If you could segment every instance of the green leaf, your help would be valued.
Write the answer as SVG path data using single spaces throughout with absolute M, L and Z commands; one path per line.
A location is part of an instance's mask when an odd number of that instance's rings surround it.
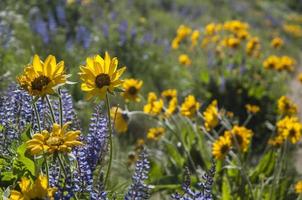
M 17 177 L 12 173 L 14 172 L 2 172 L 1 175 L 1 181 L 7 182 L 5 181 L 9 182 L 12 181 Z
M 167 152 L 171 159 L 173 159 L 174 162 L 175 160 L 175 165 L 176 163 L 178 167 L 182 168 L 185 161 L 183 157 L 178 151 L 175 147 L 175 145 L 167 143 L 166 146 Z
M 223 176 L 222 189 L 222 198 L 220 198 L 224 200 L 228 200 L 232 199 L 231 193 L 231 189 L 230 184 L 227 177 L 225 176 Z
M 251 174 L 251 180 L 254 181 L 258 178 L 260 174 L 264 174 L 265 176 L 269 176 L 273 171 L 275 164 L 276 160 L 276 156 L 275 152 L 271 151 L 270 151 L 266 153 L 259 162 L 255 169 Z
M 208 71 L 204 70 L 200 73 L 200 80 L 205 83 L 207 83 L 205 84 L 209 83 L 210 77 Z
M 21 141 L 25 142 L 26 141 L 30 140 L 31 138 L 30 134 L 31 126 L 32 125 L 28 125 L 25 130 L 21 135 Z
M 26 151 L 26 143 L 23 143 L 22 145 L 17 148 L 17 150 L 18 156 L 17 161 L 21 162 L 28 171 L 33 175 L 35 174 L 35 164 L 28 156 L 27 158 Z

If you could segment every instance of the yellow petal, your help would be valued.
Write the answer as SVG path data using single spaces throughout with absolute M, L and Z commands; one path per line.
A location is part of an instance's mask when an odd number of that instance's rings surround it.
M 35 53 L 33 60 L 33 67 L 36 72 L 43 72 L 42 64 L 38 55 L 36 54 Z

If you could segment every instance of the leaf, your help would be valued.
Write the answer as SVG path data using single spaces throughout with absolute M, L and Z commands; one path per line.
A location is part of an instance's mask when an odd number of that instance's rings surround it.
M 35 163 L 30 158 L 26 156 L 26 143 L 24 143 L 17 148 L 18 157 L 17 161 L 21 162 L 28 171 L 33 175 L 35 174 Z
M 274 152 L 272 151 L 270 151 L 266 153 L 259 162 L 255 169 L 251 174 L 251 180 L 254 181 L 258 178 L 260 174 L 264 174 L 265 176 L 269 176 L 273 171 L 275 164 L 276 160 L 276 156 Z
M 200 80 L 205 83 L 207 83 L 205 84 L 209 83 L 210 77 L 208 71 L 204 70 L 200 73 Z
M 25 130 L 21 135 L 21 141 L 25 142 L 26 141 L 30 140 L 31 136 L 30 135 L 31 125 L 28 125 Z
M 222 189 L 222 199 L 224 200 L 228 200 L 232 199 L 231 192 L 230 184 L 227 177 L 225 176 L 223 176 Z
M 185 161 L 181 154 L 178 151 L 175 147 L 174 145 L 167 143 L 166 146 L 167 152 L 169 156 L 174 160 L 178 167 L 182 168 Z
M 2 172 L 1 175 L 1 181 L 7 182 L 5 181 L 9 182 L 15 179 L 16 177 L 17 176 L 12 173 L 14 172 L 9 171 L 11 172 Z

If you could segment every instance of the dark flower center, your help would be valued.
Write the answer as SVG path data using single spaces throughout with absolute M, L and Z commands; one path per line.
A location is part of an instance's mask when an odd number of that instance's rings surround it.
M 227 145 L 223 145 L 221 148 L 221 154 L 224 154 L 228 152 L 229 150 L 229 146 Z
M 294 137 L 296 134 L 296 133 L 295 129 L 291 128 L 293 129 L 290 129 L 289 134 L 290 137 Z
M 241 146 L 243 142 L 243 139 L 241 135 L 237 134 L 233 135 L 236 137 L 234 138 L 236 143 L 237 140 L 239 146 Z
M 128 91 L 130 93 L 128 94 L 135 95 L 136 95 L 138 90 L 137 89 L 136 87 L 132 86 L 131 86 Z
M 170 102 L 168 101 L 172 100 L 173 96 L 172 98 L 172 95 L 167 95 L 169 96 L 166 96 L 167 101 Z
M 95 80 L 95 83 L 98 88 L 101 88 L 105 86 L 109 86 L 111 82 L 110 78 L 111 77 L 107 74 L 102 73 L 98 75 Z
M 43 87 L 47 86 L 50 82 L 50 79 L 48 77 L 41 75 L 43 76 L 39 76 L 39 77 L 34 79 L 31 83 L 32 89 L 35 90 L 42 91 Z

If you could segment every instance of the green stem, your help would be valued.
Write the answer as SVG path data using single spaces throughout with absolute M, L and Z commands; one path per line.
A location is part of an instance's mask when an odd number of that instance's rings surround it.
M 46 95 L 46 99 L 51 113 L 51 118 L 53 123 L 55 123 L 55 117 L 52 105 L 51 104 L 49 97 Z
M 59 88 L 59 104 L 60 118 L 60 124 L 62 128 L 63 125 L 63 107 L 61 94 L 61 90 Z
M 113 148 L 112 139 L 112 127 L 111 123 L 110 108 L 110 104 L 109 100 L 108 93 L 106 93 L 106 103 L 108 119 L 109 138 L 109 161 L 107 170 L 104 183 L 104 186 L 107 187 L 107 184 L 110 174 L 111 167 L 113 154 L 112 146 Z
M 46 167 L 45 165 L 46 169 L 47 182 L 47 186 L 49 186 L 49 167 L 46 155 L 46 153 L 43 153 L 44 160 Z
M 38 128 L 40 133 L 42 132 L 41 127 L 40 121 L 40 117 L 38 113 L 36 103 L 34 103 L 33 106 L 35 115 L 37 119 Z

